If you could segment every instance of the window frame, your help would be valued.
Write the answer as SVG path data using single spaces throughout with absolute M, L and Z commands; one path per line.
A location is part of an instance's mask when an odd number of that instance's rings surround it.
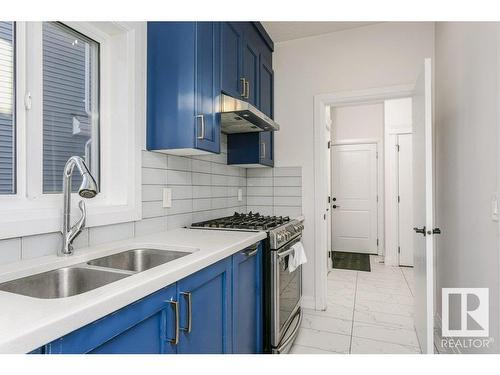
M 96 198 L 85 200 L 87 205 L 87 227 L 139 220 L 141 216 L 141 149 L 144 145 L 146 93 L 146 22 L 63 22 L 69 27 L 100 43 L 99 64 L 100 83 L 99 88 L 99 117 L 100 193 Z M 42 42 L 42 22 L 16 22 L 16 60 L 15 64 L 16 78 L 16 156 L 17 164 L 16 177 L 17 185 L 16 194 L 0 196 L 0 239 L 60 231 L 62 222 L 62 193 L 43 193 L 43 119 L 42 106 L 43 90 L 42 63 L 43 59 Z M 72 199 L 74 206 L 81 199 L 73 192 Z M 80 214 L 73 210 L 75 218 Z

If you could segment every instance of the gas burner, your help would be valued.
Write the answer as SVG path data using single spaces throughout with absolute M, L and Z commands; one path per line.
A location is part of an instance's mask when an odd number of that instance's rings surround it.
M 192 227 L 197 227 L 229 229 L 263 230 L 267 231 L 290 221 L 290 217 L 276 216 L 266 216 L 250 211 L 248 214 L 235 212 L 232 216 L 225 217 L 192 224 Z

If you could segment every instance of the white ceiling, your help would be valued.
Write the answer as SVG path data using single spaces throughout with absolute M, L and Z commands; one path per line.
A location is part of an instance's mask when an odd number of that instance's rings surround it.
M 365 26 L 377 23 L 378 22 L 262 22 L 264 27 L 271 37 L 274 42 L 279 42 L 302 38 L 349 29 Z

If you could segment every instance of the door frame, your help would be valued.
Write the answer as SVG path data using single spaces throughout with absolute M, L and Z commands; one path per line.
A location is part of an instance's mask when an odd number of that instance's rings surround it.
M 330 149 L 331 167 L 333 169 L 333 146 L 340 145 L 351 145 L 374 144 L 376 145 L 377 185 L 376 183 L 377 189 L 377 238 L 379 241 L 377 247 L 377 255 L 383 255 L 384 243 L 384 214 L 383 210 L 384 204 L 383 190 L 383 184 L 384 180 L 383 173 L 383 158 L 379 157 L 381 148 L 382 140 L 374 138 L 367 138 L 363 139 L 347 139 L 335 141 L 332 142 L 332 148 Z M 332 169 L 330 173 L 331 181 L 331 189 L 333 189 L 333 173 Z M 331 215 L 330 223 L 333 223 L 333 211 L 330 209 L 330 217 Z M 329 229 L 333 240 L 332 225 Z M 331 196 L 331 191 L 329 193 Z
M 327 297 L 327 265 L 328 259 L 324 251 L 327 245 L 327 223 L 324 203 L 328 196 L 326 178 L 326 154 L 324 150 L 326 137 L 325 133 L 326 107 L 350 104 L 367 104 L 395 98 L 412 97 L 414 84 L 399 85 L 362 90 L 340 91 L 324 94 L 315 95 L 313 99 L 314 110 L 313 117 L 313 137 L 314 195 L 314 218 L 309 225 L 313 225 L 315 254 L 314 258 L 315 278 L 315 297 L 314 306 L 316 310 L 325 310 Z M 382 241 L 381 247 L 385 246 Z

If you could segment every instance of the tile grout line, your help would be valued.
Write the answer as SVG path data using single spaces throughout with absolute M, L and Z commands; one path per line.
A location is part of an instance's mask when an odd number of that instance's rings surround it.
M 406 284 L 413 298 L 415 297 L 413 293 L 412 288 L 410 286 L 405 274 L 402 270 L 400 266 L 399 269 L 402 274 Z
M 351 329 L 349 345 L 349 352 L 347 353 L 351 354 L 352 344 L 353 333 L 354 325 L 354 321 L 356 304 L 357 290 L 358 282 L 358 278 L 359 272 L 356 272 L 356 280 L 355 285 L 353 309 L 352 316 Z

